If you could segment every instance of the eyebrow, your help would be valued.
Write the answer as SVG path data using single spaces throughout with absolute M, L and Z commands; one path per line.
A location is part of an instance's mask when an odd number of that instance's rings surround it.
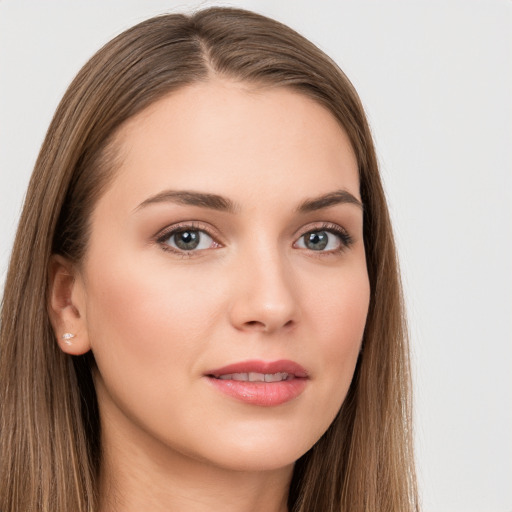
M 167 190 L 150 197 L 142 202 L 135 210 L 136 211 L 153 204 L 166 202 L 170 202 L 181 205 L 185 205 L 196 206 L 221 211 L 229 212 L 233 213 L 237 209 L 235 203 L 228 199 L 222 196 L 214 194 L 188 191 L 181 191 Z
M 196 206 L 231 213 L 240 210 L 236 203 L 225 197 L 215 194 L 187 191 L 166 190 L 148 198 L 135 208 L 135 212 L 152 204 L 171 202 L 180 205 Z M 300 213 L 307 213 L 331 207 L 340 204 L 354 204 L 363 210 L 363 204 L 352 194 L 345 190 L 339 190 L 313 198 L 306 199 L 297 207 L 296 211 Z
M 333 192 L 303 201 L 296 210 L 300 213 L 306 213 L 311 212 L 341 204 L 352 204 L 357 206 L 362 209 L 364 208 L 362 202 L 349 192 L 345 190 L 339 190 L 334 192 Z

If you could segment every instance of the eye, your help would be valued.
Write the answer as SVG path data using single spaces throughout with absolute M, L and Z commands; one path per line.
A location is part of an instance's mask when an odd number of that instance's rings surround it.
M 328 228 L 325 227 L 309 231 L 301 236 L 296 243 L 295 246 L 299 248 L 319 252 L 329 252 L 340 251 L 350 246 L 352 242 L 352 240 L 349 234 L 339 226 L 333 226 Z
M 158 239 L 158 242 L 162 245 L 165 250 L 170 250 L 178 252 L 186 252 L 197 251 L 212 248 L 219 247 L 219 244 L 207 233 L 203 230 L 192 227 L 179 227 L 167 232 Z

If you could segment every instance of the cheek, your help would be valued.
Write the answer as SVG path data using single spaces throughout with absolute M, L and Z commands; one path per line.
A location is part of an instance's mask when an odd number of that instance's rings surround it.
M 329 423 L 333 420 L 344 400 L 352 379 L 359 354 L 367 316 L 370 294 L 369 284 L 365 265 L 340 271 L 337 276 L 333 276 L 328 280 L 323 293 L 311 298 L 307 313 L 311 315 L 311 321 L 317 330 L 316 343 L 316 352 L 320 358 L 320 365 L 318 383 L 323 388 L 319 395 L 324 398 L 316 403 L 316 414 L 329 418 Z
M 359 351 L 366 322 L 369 303 L 369 285 L 366 273 L 358 275 L 349 275 L 336 286 L 335 280 L 329 294 L 324 301 L 319 301 L 317 306 L 319 315 L 321 314 L 329 331 L 326 351 L 342 355 L 346 352 Z
M 339 268 L 336 272 L 331 272 L 321 279 L 311 272 L 310 274 L 315 281 L 306 285 L 316 293 L 309 293 L 308 301 L 304 308 L 319 333 L 318 339 L 325 343 L 324 352 L 342 353 L 354 347 L 358 351 L 366 322 L 370 297 L 370 286 L 363 252 L 363 257 L 354 258 L 348 265 Z
M 100 368 L 104 367 L 106 373 L 114 368 L 134 376 L 149 372 L 154 376 L 189 367 L 189 363 L 194 360 L 204 347 L 209 329 L 219 308 L 218 300 L 210 294 L 201 292 L 198 280 L 190 281 L 190 275 L 182 272 L 170 272 L 168 267 L 155 268 L 155 264 L 119 260 L 109 262 L 108 268 L 95 272 L 88 288 L 87 321 L 92 348 Z
M 348 277 L 344 281 L 342 290 L 338 292 L 338 300 L 325 305 L 326 312 L 327 310 L 333 327 L 333 335 L 339 342 L 333 342 L 332 348 L 342 361 L 350 365 L 353 371 L 360 349 L 366 322 L 369 304 L 370 292 L 368 278 L 365 268 L 363 272 Z M 333 361 L 337 358 L 333 357 Z

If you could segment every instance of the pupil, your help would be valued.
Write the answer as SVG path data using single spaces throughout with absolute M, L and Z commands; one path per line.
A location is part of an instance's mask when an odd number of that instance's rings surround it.
M 317 232 L 309 233 L 306 237 L 306 245 L 309 249 L 316 250 L 323 250 L 327 246 L 328 240 L 328 234 L 324 231 Z
M 184 231 L 177 234 L 175 241 L 176 244 L 180 249 L 187 250 L 195 249 L 199 244 L 199 233 L 192 231 Z

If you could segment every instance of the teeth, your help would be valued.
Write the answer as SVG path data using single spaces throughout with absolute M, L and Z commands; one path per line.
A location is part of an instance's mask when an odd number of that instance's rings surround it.
M 265 382 L 274 382 L 283 381 L 288 379 L 288 374 L 283 372 L 279 373 L 273 374 L 265 374 L 264 378 Z
M 254 372 L 247 373 L 237 373 L 220 375 L 218 378 L 222 380 L 230 380 L 252 382 L 278 382 L 290 379 L 288 374 L 284 372 L 280 372 L 273 374 L 266 374 Z

